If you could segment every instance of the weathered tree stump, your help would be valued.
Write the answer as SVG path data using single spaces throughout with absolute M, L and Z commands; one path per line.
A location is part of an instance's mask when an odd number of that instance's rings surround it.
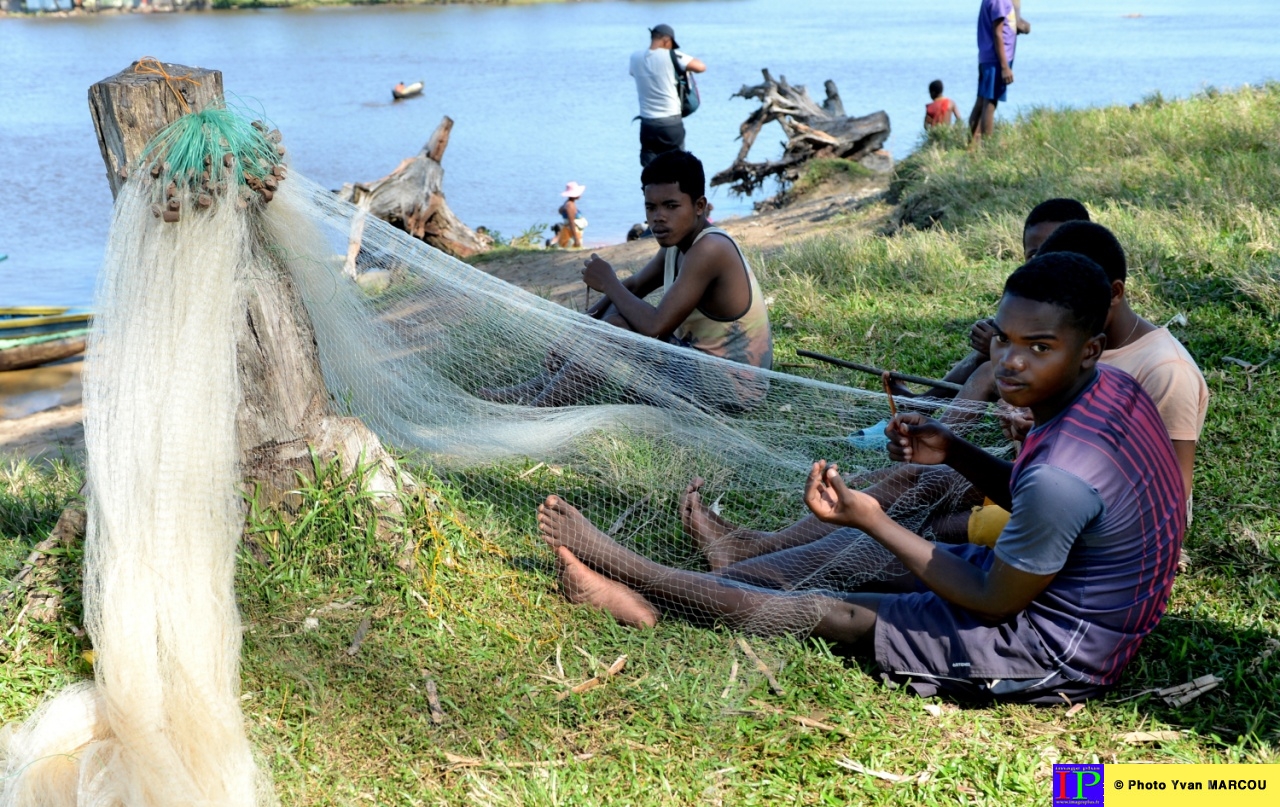
M 236 419 L 244 479 L 256 484 L 266 500 L 274 500 L 297 486 L 297 472 L 311 475 L 313 450 L 324 463 L 337 457 L 348 474 L 359 461 L 376 467 L 368 482 L 372 491 L 390 496 L 396 489 L 396 469 L 375 435 L 357 419 L 336 415 L 322 377 L 313 326 L 297 290 L 283 265 L 276 271 L 245 278 L 247 309 L 237 337 L 238 372 L 242 399 Z M 88 95 L 113 194 L 117 194 L 125 175 L 153 137 L 182 114 L 223 105 L 221 73 L 164 63 L 163 72 L 139 72 L 137 64 L 93 86 Z M 180 92 L 187 104 L 176 101 Z
M 370 183 L 346 183 L 339 192 L 340 197 L 435 247 L 456 257 L 465 258 L 488 250 L 493 243 L 490 238 L 467 227 L 449 208 L 442 189 L 444 171 L 441 162 L 448 143 L 453 123 L 452 119 L 445 116 L 419 154 L 405 160 L 387 176 Z M 353 232 L 352 241 L 358 248 L 358 236 Z
M 119 73 L 89 87 L 89 105 L 113 197 L 117 196 L 125 180 L 127 166 L 136 159 L 159 131 L 185 113 L 223 105 L 223 85 L 220 71 L 160 63 L 158 67 L 175 78 L 167 82 L 159 72 L 139 72 L 138 67 L 149 70 L 145 64 L 137 62 Z
M 761 104 L 740 126 L 741 148 L 733 164 L 713 177 L 710 183 L 714 186 L 731 183 L 735 192 L 748 195 L 761 185 L 768 176 L 778 176 L 782 181 L 793 182 L 798 178 L 802 164 L 811 158 L 828 157 L 862 161 L 874 170 L 883 170 L 886 155 L 876 154 L 891 133 L 887 113 L 880 111 L 861 117 L 847 117 L 834 80 L 825 81 L 826 98 L 821 106 L 812 99 L 803 85 L 790 85 L 784 76 L 774 79 L 767 68 L 762 70 L 764 81 L 756 86 L 743 86 L 734 96 L 759 100 Z M 787 137 L 782 157 L 776 161 L 748 162 L 747 157 L 763 126 L 771 121 L 778 121 Z

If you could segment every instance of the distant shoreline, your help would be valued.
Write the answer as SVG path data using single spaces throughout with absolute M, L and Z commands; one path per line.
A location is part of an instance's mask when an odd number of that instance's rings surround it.
M 455 5 L 508 5 L 515 6 L 552 3 L 564 3 L 570 0 L 152 0 L 140 3 L 134 0 L 80 0 L 81 6 L 73 8 L 41 9 L 28 10 L 21 8 L 22 0 L 0 0 L 0 17 L 76 17 L 103 14 L 161 14 L 249 9 L 346 7 L 357 6 L 430 6 Z

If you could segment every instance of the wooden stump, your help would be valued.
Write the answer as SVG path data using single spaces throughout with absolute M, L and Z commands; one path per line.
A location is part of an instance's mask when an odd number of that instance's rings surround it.
M 442 189 L 444 172 L 441 163 L 454 122 L 446 115 L 418 155 L 404 160 L 388 175 L 371 183 L 347 183 L 339 192 L 340 197 L 437 248 L 457 257 L 464 258 L 489 250 L 492 239 L 467 227 L 449 208 Z M 352 243 L 358 248 L 358 240 L 353 233 Z
M 338 457 L 345 472 L 350 472 L 358 461 L 377 466 L 368 484 L 391 505 L 398 473 L 376 436 L 357 419 L 337 416 L 323 380 L 313 325 L 298 292 L 285 267 L 273 263 L 274 271 L 247 278 L 246 312 L 237 335 L 237 363 L 242 398 L 237 416 L 237 431 L 244 477 L 270 502 L 297 486 L 297 472 L 310 475 L 312 450 L 325 462 Z M 114 195 L 118 193 L 126 171 L 136 161 L 155 134 L 183 114 L 224 105 L 221 73 L 164 63 L 163 72 L 139 72 L 137 64 L 93 86 L 89 92 L 91 111 Z M 176 99 L 181 92 L 186 106 Z
M 804 162 L 813 158 L 830 157 L 862 161 L 879 151 L 891 132 L 887 114 L 881 111 L 860 117 L 847 117 L 834 81 L 825 81 L 826 98 L 821 106 L 812 99 L 803 85 L 790 85 L 784 76 L 774 79 L 767 68 L 762 71 L 764 80 L 761 84 L 742 87 L 734 96 L 759 100 L 761 105 L 740 126 L 741 148 L 733 164 L 713 177 L 710 183 L 714 186 L 730 183 L 733 191 L 748 195 L 761 185 L 768 176 L 777 176 L 784 181 L 796 181 Z M 787 137 L 782 157 L 776 161 L 748 162 L 747 157 L 763 126 L 770 121 L 778 121 Z M 869 161 L 874 171 L 884 164 L 883 157 Z
M 185 113 L 224 105 L 223 85 L 220 71 L 163 63 L 159 67 L 175 79 L 167 82 L 160 73 L 137 71 L 141 62 L 134 62 L 130 67 L 91 86 L 89 90 L 89 105 L 113 197 L 118 195 L 130 163 L 135 160 L 159 131 Z

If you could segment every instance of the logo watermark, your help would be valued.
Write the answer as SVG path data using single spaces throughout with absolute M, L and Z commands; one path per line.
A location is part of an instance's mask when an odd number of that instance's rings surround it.
M 1053 764 L 1053 806 L 1090 807 L 1103 807 L 1105 794 L 1104 764 Z

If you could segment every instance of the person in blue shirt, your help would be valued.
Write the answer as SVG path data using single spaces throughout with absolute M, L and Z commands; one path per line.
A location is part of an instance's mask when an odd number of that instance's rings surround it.
M 1014 82 L 1013 68 L 1017 34 L 1030 32 L 1030 24 L 1019 18 L 1020 0 L 982 0 L 978 17 L 977 40 L 979 55 L 979 76 L 977 98 L 969 119 L 972 146 L 978 146 L 982 137 L 991 133 L 994 125 L 994 116 L 997 104 L 1006 100 L 1006 86 Z

